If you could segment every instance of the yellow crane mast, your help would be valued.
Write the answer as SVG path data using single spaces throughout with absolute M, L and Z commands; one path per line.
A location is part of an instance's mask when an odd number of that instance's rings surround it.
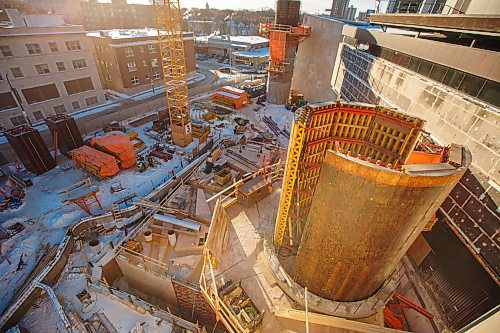
M 158 40 L 162 63 L 163 73 L 167 102 L 167 107 L 170 119 L 170 124 L 172 132 L 173 143 L 184 148 L 192 142 L 192 133 L 190 115 L 190 109 L 186 71 L 186 67 L 184 47 L 182 27 L 182 15 L 179 0 L 153 0 L 153 9 L 158 35 Z

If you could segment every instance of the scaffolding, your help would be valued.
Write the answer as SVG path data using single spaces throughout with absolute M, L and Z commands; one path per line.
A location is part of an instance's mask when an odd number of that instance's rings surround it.
M 385 167 L 399 169 L 405 162 L 416 144 L 422 128 L 424 121 L 418 118 L 403 114 L 392 109 L 360 103 L 326 102 L 309 105 L 296 111 L 291 133 L 281 197 L 278 211 L 274 237 L 275 244 L 294 249 L 298 246 L 309 210 L 316 185 L 321 171 L 324 158 L 327 150 L 333 149 Z M 288 244 L 283 243 L 284 238 L 288 240 Z
M 158 40 L 162 62 L 163 76 L 167 101 L 167 107 L 169 115 L 173 141 L 177 145 L 183 147 L 188 145 L 193 141 L 192 136 L 190 114 L 190 110 L 186 72 L 185 54 L 184 47 L 182 27 L 182 15 L 179 0 L 153 0 L 153 7 L 154 14 L 158 35 Z

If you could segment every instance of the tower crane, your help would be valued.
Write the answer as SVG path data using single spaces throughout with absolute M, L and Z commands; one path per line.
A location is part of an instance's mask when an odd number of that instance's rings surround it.
M 153 7 L 154 17 L 158 34 L 158 41 L 162 63 L 163 75 L 167 102 L 167 106 L 172 134 L 173 143 L 179 146 L 184 147 L 188 145 L 193 141 L 190 114 L 190 109 L 186 71 L 186 66 L 182 26 L 182 15 L 179 0 L 153 0 Z

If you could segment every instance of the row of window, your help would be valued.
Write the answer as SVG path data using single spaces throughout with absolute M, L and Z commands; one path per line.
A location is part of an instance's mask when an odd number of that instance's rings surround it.
M 129 62 L 128 64 L 127 62 L 128 71 L 131 72 L 137 71 L 137 66 L 135 62 Z M 157 58 L 153 58 L 155 59 L 152 59 L 150 64 L 152 68 L 153 67 L 158 67 L 159 65 L 158 59 Z M 143 67 L 148 67 L 149 65 L 147 60 L 143 60 L 142 63 Z
M 39 43 L 30 43 L 25 45 L 29 55 L 33 55 L 42 54 L 42 50 Z M 70 51 L 81 50 L 81 45 L 79 40 L 75 40 L 73 41 L 64 41 L 66 50 Z M 13 57 L 14 55 L 9 45 L 0 45 L 0 51 L 4 57 Z M 55 52 L 59 52 L 59 47 L 57 42 L 48 42 L 48 47 L 49 45 L 50 52 L 54 53 Z
M 28 104 L 32 104 L 49 100 L 59 98 L 60 94 L 56 85 L 53 83 L 50 84 L 23 89 L 21 91 Z M 92 81 L 90 77 L 86 77 L 78 79 L 63 81 L 64 86 L 68 95 L 72 95 L 78 93 L 93 90 L 94 88 Z M 0 94 L 0 111 L 16 107 L 18 106 L 14 98 L 10 92 Z
M 9 118 L 13 126 L 17 126 L 22 125 L 27 123 L 27 122 L 24 116 L 15 116 Z M 90 106 L 98 104 L 98 100 L 97 96 L 92 96 L 85 99 L 86 106 Z M 58 114 L 66 113 L 67 111 L 65 105 L 61 104 L 62 105 L 57 105 L 53 107 L 55 113 Z M 33 116 L 36 121 L 40 121 L 44 119 L 43 112 L 38 110 L 33 112 Z M 81 109 L 79 101 L 74 101 L 71 103 L 74 111 Z
M 135 76 L 131 77 L 131 83 L 132 85 L 136 85 L 140 83 L 139 77 Z M 152 75 L 152 79 L 155 80 L 157 80 L 161 78 L 160 73 L 156 72 L 155 71 Z M 151 79 L 151 75 L 148 73 L 145 74 L 145 80 L 148 81 L 144 83 L 149 83 L 149 82 Z M 111 81 L 111 76 L 108 75 L 108 80 Z
M 384 59 L 418 73 L 429 78 L 468 95 L 479 99 L 495 106 L 500 107 L 500 83 L 486 79 L 445 66 L 434 63 L 412 56 L 375 45 L 370 45 L 368 52 L 373 55 Z
M 37 64 L 34 66 L 37 73 L 41 75 L 50 73 L 50 70 L 48 64 L 45 63 L 41 64 Z M 77 60 L 72 60 L 72 64 L 74 69 L 79 69 L 88 67 L 85 59 L 75 59 Z M 25 77 L 20 67 L 13 67 L 9 69 L 14 77 L 15 78 L 20 78 Z M 65 71 L 66 69 L 64 62 L 56 62 L 56 66 L 59 71 Z M 3 76 L 0 75 L 0 81 L 3 81 Z
M 124 50 L 125 57 L 133 57 L 134 55 L 134 51 L 132 47 L 126 47 Z M 147 45 L 148 53 L 151 54 L 157 53 L 157 50 L 156 45 L 152 44 L 148 44 L 150 45 Z M 145 47 L 143 46 L 139 46 L 139 52 L 141 53 L 145 53 L 146 51 Z

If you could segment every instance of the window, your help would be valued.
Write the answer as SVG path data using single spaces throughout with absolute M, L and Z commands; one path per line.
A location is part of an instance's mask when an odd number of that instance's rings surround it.
M 148 45 L 148 50 L 150 54 L 156 53 L 157 52 L 156 49 L 155 45 Z
M 13 126 L 17 126 L 22 125 L 27 123 L 27 122 L 23 115 L 19 116 L 11 117 L 10 120 L 13 125 Z
M 145 49 L 144 46 L 140 46 L 140 53 L 145 53 Z
M 56 114 L 62 114 L 66 112 L 66 109 L 64 105 L 57 105 L 53 107 Z
M 417 72 L 418 69 L 420 65 L 420 59 L 412 57 L 411 56 L 410 62 L 408 68 L 409 69 L 412 71 Z
M 12 52 L 10 48 L 10 46 L 6 45 L 1 45 L 0 48 L 0 50 L 3 56 L 6 57 L 11 57 L 13 56 Z
M 153 60 L 152 58 L 151 65 L 153 67 L 158 67 L 158 60 L 159 59 L 155 58 Z
M 156 71 L 153 75 L 153 79 L 156 79 L 154 80 L 159 79 L 160 79 L 160 74 L 157 72 Z
M 12 73 L 15 78 L 20 78 L 25 76 L 23 74 L 20 67 L 14 67 L 10 69 Z
M 49 42 L 48 44 L 51 52 L 58 52 L 59 50 L 58 51 L 58 46 L 56 42 Z
M 41 74 L 46 74 L 50 73 L 50 72 L 49 68 L 47 64 L 38 64 L 34 66 L 38 74 L 43 75 Z
M 493 105 L 498 106 L 500 105 L 500 84 L 496 82 L 491 81 L 487 81 L 480 92 L 478 97 L 482 100 Z
M 22 88 L 22 92 L 29 105 L 31 104 L 47 100 L 58 98 L 60 97 L 59 93 L 55 84 L 48 84 L 50 85 L 39 86 L 31 88 L 23 89 Z
M 135 62 L 129 62 L 131 63 L 127 63 L 128 69 L 129 72 L 133 72 L 138 70 L 137 69 Z
M 74 69 L 79 69 L 87 67 L 87 65 L 85 59 L 77 59 L 72 61 Z
M 433 64 L 431 62 L 423 60 L 421 60 L 421 63 L 419 68 L 418 69 L 418 73 L 424 76 L 428 77 L 431 71 L 432 67 Z
M 147 72 L 145 75 L 145 78 L 148 82 L 150 80 L 150 76 Z
M 132 57 L 134 56 L 133 49 L 131 47 L 127 47 L 126 49 L 125 47 L 124 54 L 125 52 L 125 57 Z
M 485 80 L 481 78 L 474 76 L 475 75 L 466 74 L 458 90 L 459 90 L 469 95 L 476 97 L 485 83 Z
M 40 120 L 44 119 L 44 117 L 42 111 L 35 111 L 34 110 L 33 115 L 36 121 L 40 121 Z
M 11 92 L 9 91 L 10 92 L 0 93 L 0 111 L 1 111 L 17 107 L 18 106 Z
M 73 101 L 72 104 L 73 110 L 79 110 L 81 108 L 80 105 L 79 101 Z
M 443 81 L 443 83 L 455 89 L 458 89 L 465 75 L 463 72 L 458 71 L 451 69 L 449 69 Z
M 82 78 L 63 82 L 66 90 L 69 95 L 86 91 L 93 90 L 94 88 L 92 81 L 90 77 L 84 77 L 86 78 Z
M 136 85 L 139 84 L 139 78 L 137 76 L 133 76 L 132 78 L 131 76 L 131 83 L 132 85 Z
M 107 81 L 112 81 L 112 78 L 110 74 L 107 74 L 107 78 L 106 76 Z
M 3 81 L 4 80 L 2 75 L 0 73 L 0 81 Z
M 148 67 L 148 63 L 147 60 L 143 60 L 142 63 L 143 61 L 143 66 L 146 67 Z
M 85 99 L 87 106 L 89 106 L 93 105 L 98 104 L 98 100 L 97 96 L 93 96 Z
M 80 42 L 78 41 L 66 41 L 65 44 L 68 51 L 80 50 L 81 48 Z
M 56 65 L 58 69 L 58 71 L 62 71 L 66 70 L 64 63 L 65 62 L 56 62 Z
M 429 76 L 429 77 L 434 80 L 440 82 L 442 82 L 446 74 L 447 70 L 447 68 L 443 66 L 435 63 Z
M 38 43 L 34 43 L 32 44 L 25 44 L 29 54 L 32 55 L 39 54 L 43 53 L 41 51 L 40 45 Z

